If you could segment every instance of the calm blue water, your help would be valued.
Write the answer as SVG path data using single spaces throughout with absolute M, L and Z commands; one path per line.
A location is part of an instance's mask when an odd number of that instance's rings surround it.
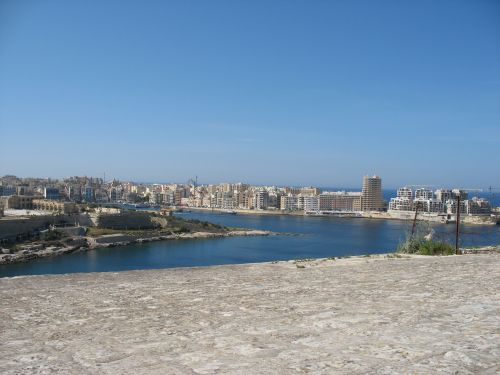
M 292 236 L 249 237 L 195 240 L 167 241 L 97 250 L 37 260 L 31 262 L 0 266 L 0 277 L 33 274 L 52 274 L 84 272 L 120 271 L 125 270 L 214 265 L 308 258 L 379 253 L 393 251 L 410 227 L 409 222 L 359 219 L 288 216 L 234 215 L 215 213 L 193 212 L 179 215 L 186 218 L 196 218 L 234 227 L 262 229 L 296 234 Z M 475 226 L 462 227 L 463 237 L 462 244 L 469 246 L 500 243 L 500 226 L 483 227 Z M 453 239 L 454 225 L 432 225 L 438 238 Z

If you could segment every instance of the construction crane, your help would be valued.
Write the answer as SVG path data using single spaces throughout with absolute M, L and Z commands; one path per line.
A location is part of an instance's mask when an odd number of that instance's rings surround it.
M 198 176 L 195 176 L 195 178 L 190 178 L 187 182 L 188 185 L 191 185 L 195 187 L 195 189 L 198 185 Z
M 489 186 L 488 190 L 490 195 L 490 199 L 494 198 L 496 193 L 495 192 L 500 190 L 500 188 L 495 188 L 491 186 Z

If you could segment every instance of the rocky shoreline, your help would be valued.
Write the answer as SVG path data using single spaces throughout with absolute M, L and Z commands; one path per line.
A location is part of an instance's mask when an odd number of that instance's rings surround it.
M 22 262 L 26 262 L 41 258 L 63 255 L 79 251 L 88 251 L 100 248 L 131 245 L 131 244 L 152 242 L 156 241 L 177 240 L 202 239 L 231 237 L 242 236 L 267 236 L 277 234 L 270 231 L 256 230 L 234 230 L 225 232 L 199 232 L 140 237 L 122 234 L 104 235 L 96 237 L 84 237 L 74 240 L 74 245 L 68 246 L 46 246 L 42 243 L 21 245 L 18 251 L 14 252 L 11 249 L 0 248 L 0 265 Z

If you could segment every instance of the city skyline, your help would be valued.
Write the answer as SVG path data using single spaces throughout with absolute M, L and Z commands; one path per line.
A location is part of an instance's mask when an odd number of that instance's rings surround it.
M 359 175 L 383 175 L 385 186 L 395 188 L 403 184 L 446 185 L 483 188 L 500 186 L 498 145 L 500 141 L 500 2 L 488 1 L 355 2 L 253 2 L 249 4 L 224 1 L 215 3 L 151 2 L 147 6 L 134 2 L 111 1 L 103 3 L 44 1 L 3 1 L 0 5 L 0 129 L 0 174 L 60 176 L 105 174 L 123 180 L 152 181 L 165 179 L 179 181 L 198 175 L 207 183 L 245 180 L 255 184 L 337 186 L 358 186 Z
M 0 180 L 4 177 L 12 176 L 21 179 L 49 179 L 55 181 L 60 181 L 75 177 L 79 178 L 100 179 L 106 183 L 110 183 L 115 180 L 119 182 L 150 185 L 157 184 L 188 184 L 198 178 L 197 185 L 239 184 L 240 183 L 248 184 L 252 186 L 301 187 L 315 187 L 323 189 L 358 190 L 362 184 L 360 182 L 362 177 L 381 176 L 375 173 L 362 175 L 358 176 L 358 180 L 354 182 L 352 186 L 333 182 L 329 184 L 321 185 L 310 183 L 295 184 L 279 183 L 257 183 L 247 180 L 237 180 L 233 179 L 225 180 L 207 180 L 200 178 L 202 176 L 189 176 L 181 180 L 167 179 L 169 178 L 146 181 L 132 178 L 130 179 L 119 178 L 105 174 L 100 175 L 96 174 L 90 175 L 73 173 L 73 174 L 57 176 L 23 175 L 12 173 L 2 173 L 0 170 Z M 436 184 L 414 183 L 402 181 L 393 186 L 386 183 L 384 178 L 383 191 L 394 191 L 402 187 L 425 188 L 460 188 L 481 190 L 483 192 L 488 192 L 490 188 L 496 193 L 500 188 L 490 185 L 484 186 L 474 185 L 473 183 L 464 185 L 455 185 L 451 183 Z

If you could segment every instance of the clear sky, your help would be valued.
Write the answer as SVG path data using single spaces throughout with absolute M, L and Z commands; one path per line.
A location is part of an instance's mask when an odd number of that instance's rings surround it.
M 500 0 L 290 1 L 122 1 L 17 1 L 0 0 L 0 175 L 55 177 L 90 175 L 141 181 L 185 181 L 198 174 L 200 182 L 245 181 L 250 183 L 358 187 L 364 174 L 379 174 L 387 188 L 409 183 L 469 187 L 500 186 Z

